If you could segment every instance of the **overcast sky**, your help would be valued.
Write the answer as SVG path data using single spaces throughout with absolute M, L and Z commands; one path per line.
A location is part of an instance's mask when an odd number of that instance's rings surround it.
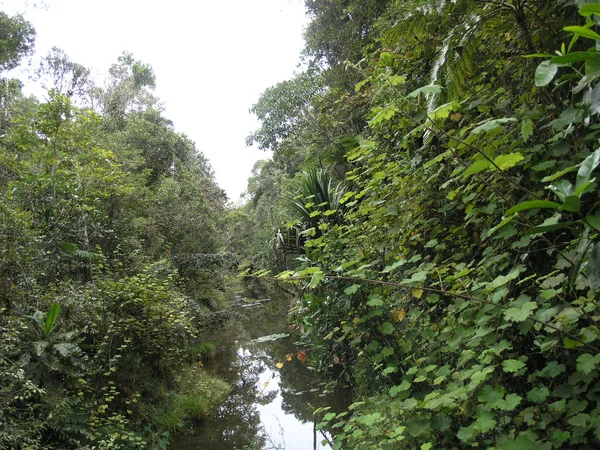
M 174 122 L 176 130 L 184 133 L 196 142 L 197 148 L 208 157 L 216 173 L 217 181 L 234 202 L 246 188 L 246 182 L 255 161 L 269 157 L 265 152 L 245 147 L 245 137 L 259 126 L 248 110 L 266 88 L 291 77 L 296 69 L 303 44 L 302 34 L 306 21 L 302 0 L 172 0 L 168 1 L 134 0 L 44 0 L 44 7 L 32 7 L 32 1 L 5 0 L 0 3 L 7 13 L 20 12 L 35 26 L 37 33 L 35 63 L 54 46 L 63 49 L 72 60 L 89 68 L 102 80 L 108 68 L 123 51 L 129 51 L 137 58 L 154 67 L 157 83 L 156 93 L 166 107 L 165 116 Z

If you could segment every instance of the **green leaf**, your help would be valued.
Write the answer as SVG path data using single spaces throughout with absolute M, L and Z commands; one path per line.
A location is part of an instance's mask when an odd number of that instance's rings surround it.
M 543 87 L 548 85 L 552 81 L 556 74 L 558 70 L 558 66 L 549 62 L 551 61 L 545 61 L 538 65 L 535 74 L 535 85 L 539 87 Z
M 560 364 L 556 361 L 552 361 L 547 364 L 545 368 L 538 373 L 538 376 L 545 378 L 553 378 L 559 375 L 565 371 L 565 365 Z
M 380 326 L 380 330 L 382 333 L 387 335 L 392 334 L 395 332 L 395 328 L 393 324 L 389 322 L 385 322 Z
M 571 226 L 573 222 L 561 222 L 563 223 L 558 223 L 545 225 L 541 225 L 532 227 L 525 233 L 528 235 L 533 234 L 537 234 L 546 232 L 553 231 Z
M 587 275 L 590 288 L 595 291 L 600 288 L 600 243 L 595 244 L 590 251 L 589 261 L 588 262 Z
M 368 122 L 370 126 L 376 125 L 385 120 L 389 120 L 394 117 L 394 116 L 398 110 L 394 105 L 388 105 L 380 110 L 372 119 Z
M 360 286 L 358 284 L 354 284 L 344 289 L 344 293 L 347 295 L 351 295 L 356 293 L 358 290 Z
M 466 442 L 470 440 L 474 437 L 474 426 L 472 425 L 468 427 L 461 427 L 458 432 L 456 436 L 463 442 Z
M 504 311 L 504 315 L 505 319 L 510 321 L 517 322 L 521 322 L 525 320 L 530 317 L 532 313 L 537 307 L 537 303 L 533 302 L 525 302 L 521 308 L 514 307 L 508 309 Z
M 398 393 L 406 391 L 411 388 L 411 383 L 404 379 L 400 385 L 392 386 L 389 390 L 389 394 L 392 398 L 399 394 Z
M 478 173 L 491 167 L 491 162 L 485 159 L 481 159 L 476 161 L 469 167 L 463 172 L 462 177 L 465 178 L 471 175 Z
M 579 197 L 575 195 L 569 195 L 565 197 L 563 201 L 564 203 L 560 206 L 560 210 L 565 211 L 574 212 L 578 212 L 580 209 L 581 201 Z
M 379 294 L 373 294 L 369 295 L 369 299 L 366 304 L 373 307 L 382 306 L 384 303 Z
M 539 403 L 540 403 L 544 402 L 549 395 L 550 393 L 548 388 L 546 387 L 543 387 L 539 388 L 534 388 L 527 393 L 527 399 L 532 402 Z
M 532 209 L 554 209 L 558 210 L 561 205 L 555 202 L 543 200 L 534 200 L 522 202 L 514 206 L 507 211 L 504 215 L 509 215 L 517 212 Z
M 545 177 L 540 181 L 545 182 L 550 182 L 555 180 L 561 177 L 566 174 L 576 170 L 578 169 L 578 166 L 572 166 L 570 167 L 562 170 L 554 174 Z
M 523 140 L 526 143 L 532 135 L 534 130 L 534 124 L 532 120 L 531 119 L 527 119 L 522 121 L 521 126 L 521 132 Z
M 378 422 L 382 420 L 381 414 L 376 412 L 377 413 L 368 414 L 360 417 L 359 420 L 364 424 L 368 426 L 371 426 Z
M 551 64 L 571 64 L 577 62 L 579 62 L 598 57 L 598 53 L 588 52 L 573 52 L 565 55 L 557 56 L 553 57 L 550 61 Z
M 325 280 L 324 272 L 320 271 L 316 271 L 312 276 L 310 281 L 308 285 L 308 288 L 313 289 L 317 287 L 321 282 Z
M 600 4 L 596 3 L 592 4 L 583 5 L 579 10 L 579 14 L 586 17 L 591 15 L 593 14 L 600 15 Z
M 482 411 L 475 423 L 475 427 L 480 433 L 485 433 L 495 428 L 497 422 L 495 419 L 495 414 L 491 411 Z
M 586 353 L 581 355 L 577 358 L 577 370 L 585 375 L 587 375 L 593 371 L 596 367 L 596 366 L 600 361 L 600 354 L 594 356 L 590 354 Z
M 45 324 L 43 329 L 45 336 L 49 336 L 53 330 L 57 320 L 61 309 L 59 303 L 55 302 L 51 307 L 48 313 Z
M 498 409 L 505 411 L 511 411 L 515 409 L 520 403 L 523 398 L 516 394 L 507 394 L 504 400 L 499 400 L 496 405 Z
M 504 155 L 500 155 L 494 159 L 494 164 L 501 170 L 506 170 L 516 165 L 518 162 L 523 160 L 524 158 L 520 153 L 514 152 L 516 153 L 512 153 Z
M 387 266 L 380 272 L 383 273 L 388 273 L 400 267 L 406 263 L 406 259 L 402 258 L 400 259 L 392 264 L 392 265 Z
M 501 118 L 499 119 L 495 119 L 489 120 L 475 128 L 471 131 L 470 135 L 493 131 L 497 129 L 502 127 L 504 124 L 518 121 L 514 118 Z
M 526 366 L 523 362 L 518 360 L 512 359 L 507 359 L 509 360 L 504 360 L 502 363 L 503 371 L 505 372 L 514 373 L 520 370 Z
M 581 164 L 578 171 L 576 181 L 575 190 L 575 194 L 578 195 L 581 191 L 586 183 L 590 180 L 592 173 L 600 163 L 600 148 L 599 148 L 587 157 Z
M 520 435 L 515 439 L 511 441 L 506 441 L 501 444 L 498 448 L 502 450 L 533 450 L 536 448 L 536 444 L 530 439 L 526 436 Z
M 429 113 L 428 114 L 429 118 L 433 120 L 438 119 L 444 119 L 448 117 L 452 111 L 457 111 L 460 107 L 460 103 L 453 101 L 440 106 Z
M 438 85 L 428 85 L 421 87 L 413 91 L 406 96 L 409 98 L 415 98 L 422 94 L 425 95 L 433 94 L 437 94 L 441 93 L 442 89 L 442 87 Z
M 587 28 L 580 26 L 568 26 L 563 28 L 563 30 L 585 38 L 596 40 L 600 39 L 600 35 L 597 33 Z

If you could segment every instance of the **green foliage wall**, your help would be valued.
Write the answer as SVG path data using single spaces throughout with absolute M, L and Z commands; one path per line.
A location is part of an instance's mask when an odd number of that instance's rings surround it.
M 315 213 L 313 226 L 319 228 L 305 244 L 306 255 L 295 269 L 281 273 L 278 278 L 302 286 L 305 292 L 294 309 L 296 323 L 311 351 L 310 357 L 315 368 L 340 374 L 341 381 L 353 384 L 357 399 L 348 412 L 337 415 L 324 408 L 322 426 L 335 435 L 335 448 L 488 448 L 509 449 L 596 448 L 600 439 L 598 396 L 598 272 L 597 175 L 599 141 L 596 102 L 598 49 L 598 5 L 589 3 L 579 10 L 566 2 L 414 2 L 390 2 L 373 16 L 361 56 L 348 59 L 344 66 L 361 80 L 342 95 L 344 104 L 368 105 L 364 127 L 348 142 L 340 222 L 328 222 L 323 211 Z M 339 66 L 324 69 L 333 78 Z M 310 26 L 315 27 L 327 17 L 318 16 Z M 329 93 L 344 85 L 331 82 Z
M 236 255 L 224 252 L 224 238 L 219 225 L 225 212 L 226 196 L 216 183 L 208 161 L 187 137 L 177 132 L 162 113 L 151 93 L 155 79 L 151 67 L 124 53 L 110 71 L 110 83 L 103 88 L 94 85 L 86 68 L 71 62 L 61 49 L 54 49 L 44 61 L 37 75 L 52 87 L 45 102 L 24 98 L 17 80 L 0 80 L 7 85 L 2 94 L 2 135 L 0 139 L 0 449 L 76 448 L 130 449 L 165 448 L 170 434 L 189 418 L 197 420 L 228 392 L 224 383 L 204 375 L 195 377 L 186 366 L 184 351 L 193 341 L 205 305 L 223 285 L 224 274 L 235 267 Z M 1 16 L 4 40 L 0 64 L 14 66 L 33 44 L 34 30 L 20 18 Z M 163 405 L 175 398 L 188 402 L 192 391 L 196 401 L 178 410 L 168 427 Z M 182 262 L 201 254 L 211 260 L 209 266 L 190 271 Z

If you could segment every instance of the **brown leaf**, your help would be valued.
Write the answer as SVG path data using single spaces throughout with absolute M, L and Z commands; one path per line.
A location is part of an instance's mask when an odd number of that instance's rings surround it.
M 458 112 L 455 113 L 450 115 L 450 119 L 456 122 L 457 122 L 461 119 L 462 115 Z
M 303 364 L 306 361 L 307 357 L 306 353 L 299 351 L 297 355 L 297 357 Z

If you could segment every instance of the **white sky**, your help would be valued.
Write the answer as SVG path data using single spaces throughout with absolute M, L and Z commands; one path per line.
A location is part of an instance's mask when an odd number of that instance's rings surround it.
M 123 51 L 129 51 L 137 58 L 152 66 L 156 74 L 157 86 L 156 93 L 165 106 L 165 116 L 173 121 L 176 130 L 189 136 L 204 155 L 208 157 L 216 173 L 217 181 L 234 202 L 246 188 L 246 183 L 254 162 L 270 156 L 261 150 L 245 147 L 245 137 L 257 128 L 258 124 L 248 111 L 266 88 L 291 77 L 299 61 L 299 55 L 303 45 L 302 33 L 306 21 L 302 0 L 172 0 L 167 2 L 151 0 L 45 0 L 45 7 L 34 8 L 19 0 L 4 0 L 0 4 L 7 13 L 21 12 L 37 30 L 35 64 L 53 45 L 63 49 L 72 60 L 89 68 L 97 75 L 103 76 Z

